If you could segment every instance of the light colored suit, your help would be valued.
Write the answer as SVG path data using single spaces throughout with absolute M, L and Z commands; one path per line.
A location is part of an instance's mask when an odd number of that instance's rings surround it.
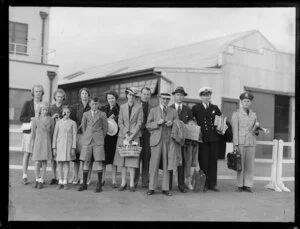
M 133 136 L 134 136 L 132 140 L 138 142 L 139 144 L 139 140 L 141 135 L 140 127 L 141 128 L 143 120 L 143 110 L 141 104 L 135 103 L 133 107 L 132 108 L 130 118 L 129 117 L 129 108 L 128 103 L 124 103 L 126 104 L 121 105 L 119 114 L 118 123 L 120 129 L 118 135 L 117 146 L 123 145 L 123 141 L 124 141 L 126 137 L 126 133 L 130 132 Z M 125 167 L 139 168 L 139 158 L 137 157 L 128 158 L 122 157 L 119 154 L 118 150 L 116 150 L 113 165 Z
M 249 115 L 242 108 L 233 113 L 231 121 L 233 134 L 233 142 L 234 146 L 238 146 L 241 155 L 242 163 L 242 170 L 239 172 L 237 172 L 237 183 L 238 187 L 244 187 L 242 186 L 252 187 L 253 185 L 254 164 L 255 152 L 256 140 L 255 135 L 253 131 L 253 128 L 257 120 L 256 113 L 251 110 L 249 111 Z
M 157 185 L 159 164 L 162 156 L 163 172 L 163 179 L 162 190 L 167 191 L 169 190 L 169 181 L 168 160 L 168 147 L 171 137 L 172 126 L 168 127 L 164 124 L 158 126 L 158 122 L 161 118 L 167 121 L 171 121 L 178 120 L 178 115 L 176 110 L 170 107 L 167 108 L 167 112 L 165 117 L 162 110 L 160 106 L 151 109 L 148 118 L 146 126 L 150 133 L 150 141 L 151 151 L 150 166 L 149 171 L 150 175 L 149 190 L 155 190 Z
M 104 137 L 106 136 L 108 129 L 108 124 L 107 120 L 106 115 L 105 113 L 97 109 L 94 113 L 94 117 L 92 117 L 92 115 L 91 111 L 84 112 L 81 123 L 82 126 L 83 136 L 81 141 L 82 145 L 88 145 L 92 140 L 93 139 L 95 141 L 96 145 L 104 145 Z

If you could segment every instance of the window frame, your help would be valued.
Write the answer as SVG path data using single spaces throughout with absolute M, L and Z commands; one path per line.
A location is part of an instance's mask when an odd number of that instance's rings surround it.
M 22 23 L 13 21 L 9 21 L 9 33 L 11 30 L 11 37 L 9 34 L 9 51 L 10 53 L 21 54 L 27 54 L 28 52 L 28 33 L 29 25 L 26 23 Z M 20 43 L 16 43 L 16 25 L 26 26 L 25 27 L 25 34 L 24 39 L 25 37 L 25 42 L 24 44 Z M 21 48 L 25 47 L 25 51 L 20 51 L 18 50 L 18 46 L 16 47 L 16 51 L 15 53 L 13 48 L 11 51 L 10 46 L 11 43 L 20 44 L 22 44 Z M 24 37 L 20 37 L 18 38 L 22 38 Z

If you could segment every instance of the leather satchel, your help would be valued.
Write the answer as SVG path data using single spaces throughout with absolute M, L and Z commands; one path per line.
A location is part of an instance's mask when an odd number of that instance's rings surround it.
M 241 154 L 237 151 L 233 151 L 235 152 L 228 153 L 227 156 L 227 167 L 232 170 L 237 171 L 241 171 L 242 169 Z
M 204 190 L 205 185 L 206 181 L 206 176 L 202 170 L 196 171 L 195 169 L 194 172 L 192 176 L 192 180 L 191 183 L 193 187 L 194 192 L 203 192 Z

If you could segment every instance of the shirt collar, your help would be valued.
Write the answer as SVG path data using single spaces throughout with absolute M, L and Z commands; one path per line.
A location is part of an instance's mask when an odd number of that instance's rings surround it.
M 182 103 L 180 103 L 180 104 L 175 102 L 175 109 L 177 110 L 179 106 L 181 110 L 182 108 Z
M 160 103 L 160 107 L 163 111 L 164 106 L 161 104 Z M 167 106 L 166 107 L 167 109 Z

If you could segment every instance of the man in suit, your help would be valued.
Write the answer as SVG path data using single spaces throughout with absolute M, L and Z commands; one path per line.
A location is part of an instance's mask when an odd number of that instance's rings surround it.
M 256 140 L 255 135 L 258 135 L 256 128 L 256 124 L 257 120 L 256 113 L 250 109 L 251 104 L 254 97 L 251 93 L 245 92 L 240 95 L 240 98 L 242 107 L 237 111 L 233 113 L 232 118 L 233 140 L 234 150 L 239 151 L 241 155 L 242 165 L 242 170 L 237 173 L 237 191 L 239 192 L 244 191 L 248 192 L 252 192 L 251 188 L 253 185 L 254 163 L 255 154 Z
M 158 177 L 158 171 L 161 158 L 162 158 L 163 172 L 162 191 L 163 195 L 172 196 L 172 194 L 169 190 L 169 179 L 170 173 L 168 170 L 168 164 L 167 157 L 168 159 L 168 154 L 173 152 L 168 152 L 168 148 L 171 140 L 171 134 L 173 122 L 174 120 L 178 120 L 178 115 L 175 109 L 167 106 L 171 98 L 171 95 L 167 93 L 160 93 L 160 105 L 156 107 L 151 109 L 147 121 L 146 127 L 150 132 L 150 143 L 151 151 L 150 166 L 149 170 L 150 174 L 149 189 L 147 193 L 149 195 L 153 195 L 155 191 L 157 183 Z
M 149 103 L 150 98 L 151 96 L 151 92 L 150 88 L 144 86 L 141 90 L 140 99 L 141 97 L 141 102 L 143 109 L 143 121 L 141 129 L 142 137 L 140 137 L 140 144 L 142 147 L 141 155 L 140 156 L 140 160 L 142 163 L 142 186 L 143 188 L 147 188 L 149 184 L 149 165 L 151 153 L 150 144 L 150 134 L 147 128 L 146 127 L 147 118 L 150 111 L 152 107 Z M 140 176 L 140 168 L 136 168 L 135 173 L 134 183 L 136 188 L 138 184 Z
M 183 121 L 186 125 L 189 121 L 193 119 L 193 115 L 192 112 L 188 106 L 182 104 L 183 100 L 183 98 L 188 95 L 187 94 L 184 90 L 184 88 L 180 86 L 176 88 L 174 92 L 172 92 L 172 95 L 174 95 L 174 99 L 175 103 L 170 106 L 170 107 L 174 108 L 177 112 L 179 117 L 179 120 Z M 185 180 L 185 176 L 184 171 L 185 167 L 184 166 L 186 160 L 184 152 L 184 147 L 181 148 L 182 162 L 182 166 L 178 166 L 177 168 L 178 182 L 178 188 L 180 192 L 185 193 L 187 192 L 187 187 L 184 180 Z M 173 176 L 173 171 L 171 171 L 170 174 L 170 190 L 172 190 Z
M 203 143 L 199 143 L 199 162 L 200 168 L 205 174 L 207 178 L 204 191 L 207 191 L 207 189 L 218 192 L 220 190 L 216 188 L 217 182 L 217 165 L 218 145 L 219 137 L 216 128 L 214 125 L 215 115 L 221 116 L 221 112 L 219 108 L 215 105 L 210 103 L 211 99 L 212 89 L 209 87 L 204 87 L 199 89 L 199 96 L 201 97 L 202 103 L 195 105 L 192 109 L 193 114 L 196 119 L 197 123 L 201 128 L 202 136 Z
M 82 126 L 83 136 L 81 141 L 82 147 L 80 156 L 80 160 L 84 161 L 83 172 L 83 183 L 78 189 L 78 191 L 82 191 L 87 189 L 87 181 L 89 166 L 91 161 L 93 157 L 95 163 L 98 176 L 98 182 L 96 187 L 95 192 L 102 192 L 102 181 L 103 161 L 105 161 L 104 143 L 104 139 L 107 133 L 108 129 L 108 123 L 107 119 L 106 114 L 98 109 L 99 105 L 99 98 L 95 97 L 91 99 L 90 104 L 91 110 L 84 113 L 82 119 L 82 123 L 81 121 Z

